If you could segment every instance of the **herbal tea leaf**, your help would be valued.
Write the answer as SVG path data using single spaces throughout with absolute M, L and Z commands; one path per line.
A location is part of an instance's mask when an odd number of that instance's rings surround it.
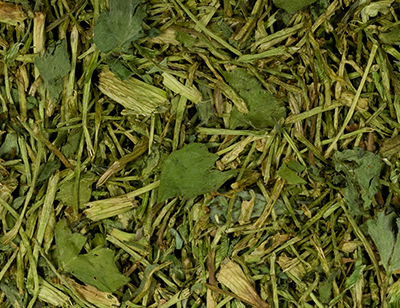
M 71 67 L 69 58 L 67 50 L 67 44 L 66 40 L 60 40 L 53 45 L 49 47 L 44 55 L 40 57 L 35 57 L 35 65 L 39 71 L 50 93 L 50 95 L 55 101 L 59 96 L 62 90 L 62 78 L 70 71 Z
M 299 0 L 295 1 L 291 0 L 273 0 L 274 5 L 278 7 L 279 8 L 283 9 L 289 13 L 290 14 L 292 14 L 301 9 L 317 1 L 315 0 Z
M 126 67 L 122 61 L 116 58 L 109 56 L 106 60 L 107 65 L 109 66 L 111 71 L 121 80 L 123 81 L 128 78 L 134 73 Z
M 57 224 L 55 230 L 56 252 L 59 261 L 59 265 L 65 268 L 66 264 L 78 255 L 86 241 L 86 237 L 79 233 L 74 233 L 68 228 L 66 219 L 61 219 Z
M 241 68 L 237 68 L 231 72 L 226 72 L 224 76 L 227 82 L 245 102 L 249 110 L 248 114 L 241 113 L 235 106 L 232 110 L 230 128 L 233 129 L 239 126 L 250 126 L 259 129 L 274 126 L 277 120 L 286 116 L 286 110 L 276 98 L 262 87 L 260 82 L 254 77 L 247 73 L 246 69 Z
M 233 170 L 225 172 L 221 172 L 216 170 L 211 170 L 215 162 L 218 158 L 218 155 L 209 153 L 205 145 L 197 143 L 193 143 L 185 146 L 181 149 L 172 153 L 165 161 L 162 168 L 161 175 L 158 202 L 177 196 L 182 196 L 186 199 L 192 198 L 212 191 L 217 189 L 227 180 L 235 174 Z
M 114 262 L 114 253 L 112 250 L 99 246 L 98 246 L 86 254 L 80 255 L 69 261 L 66 265 L 65 269 L 79 279 L 85 283 L 91 285 L 104 292 L 113 292 L 120 287 L 128 282 L 130 279 L 120 273 Z
M 385 43 L 387 44 L 391 44 L 400 45 L 400 27 L 396 27 L 392 29 L 391 30 L 391 31 L 385 33 L 381 33 L 380 36 L 381 40 Z
M 98 180 L 98 176 L 91 172 L 87 172 L 81 176 L 79 184 L 79 207 L 90 200 L 92 191 L 92 184 Z M 73 207 L 75 204 L 75 196 L 72 192 L 74 191 L 75 187 L 75 178 L 71 179 L 71 180 L 63 182 L 60 186 L 56 196 L 56 199 L 60 201 L 64 204 Z
M 307 182 L 296 174 L 296 172 L 290 169 L 286 164 L 282 164 L 282 165 L 277 172 L 277 174 L 289 184 L 294 185 L 302 184 L 306 184 Z
M 130 43 L 140 38 L 143 32 L 142 27 L 142 21 L 146 16 L 146 10 L 145 6 L 137 6 L 143 1 L 139 0 L 110 0 L 110 11 L 104 10 L 101 13 L 94 28 L 94 42 L 102 53 L 107 53 L 118 47 L 120 47 L 123 51 L 127 51 Z
M 395 243 L 392 256 L 390 263 L 390 271 L 395 271 L 399 269 L 400 269 L 400 218 L 396 219 L 397 227 L 398 232 L 397 233 L 396 243 Z
M 0 156 L 1 158 L 5 158 L 9 156 L 14 155 L 19 153 L 18 138 L 16 133 L 10 133 L 8 134 L 7 134 L 4 140 L 1 145 L 0 150 Z
M 395 242 L 394 236 L 392 232 L 391 219 L 389 215 L 385 215 L 384 211 L 377 214 L 377 219 L 367 221 L 368 231 L 371 237 L 375 243 L 379 251 L 383 265 L 388 273 L 389 270 L 389 263 L 391 255 L 392 255 Z
M 36 180 L 40 183 L 41 183 L 46 180 L 60 168 L 61 164 L 61 162 L 57 159 L 49 161 L 40 166 L 38 179 Z
M 220 226 L 224 225 L 227 221 L 229 205 L 228 200 L 223 196 L 217 196 L 207 205 L 210 209 L 210 220 L 214 223 Z M 242 211 L 242 206 L 243 202 L 249 202 L 252 198 L 251 194 L 246 191 L 241 191 L 236 194 L 234 203 L 233 208 L 231 214 L 231 222 L 236 222 L 238 221 Z M 260 217 L 267 203 L 264 197 L 259 194 L 255 194 L 254 206 L 251 211 L 250 218 L 255 218 Z
M 175 38 L 186 47 L 190 48 L 190 46 L 191 48 L 196 39 L 189 34 L 185 32 L 177 31 L 175 33 Z
M 343 171 L 346 176 L 347 186 L 345 190 L 345 199 L 349 206 L 350 213 L 353 215 L 360 214 L 360 211 L 358 202 L 360 193 L 363 201 L 363 207 L 367 210 L 370 206 L 372 197 L 379 191 L 379 177 L 382 165 L 380 160 L 380 156 L 368 151 L 366 151 L 361 148 L 355 148 L 353 149 L 335 153 L 333 157 L 336 171 Z

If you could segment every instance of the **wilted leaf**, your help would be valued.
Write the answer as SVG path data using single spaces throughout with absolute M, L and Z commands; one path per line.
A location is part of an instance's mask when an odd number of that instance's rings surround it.
M 101 52 L 106 53 L 110 52 L 115 48 L 120 47 L 123 51 L 127 51 L 130 43 L 140 38 L 143 32 L 142 27 L 142 21 L 145 16 L 146 18 L 146 10 L 145 6 L 137 6 L 143 1 L 139 0 L 110 0 L 110 11 L 104 10 L 101 13 L 94 28 L 94 41 Z
M 273 127 L 279 119 L 286 116 L 285 107 L 271 94 L 263 88 L 258 80 L 247 73 L 245 69 L 241 68 L 237 68 L 231 72 L 226 72 L 224 76 L 227 82 L 245 102 L 249 110 L 247 114 L 240 112 L 235 107 L 232 111 L 230 127 L 233 129 L 239 126 L 250 126 L 259 129 L 269 127 Z
M 333 157 L 336 171 L 344 171 L 346 178 L 347 186 L 345 189 L 345 199 L 348 204 L 350 213 L 353 215 L 361 214 L 359 200 L 360 194 L 363 201 L 363 206 L 366 210 L 370 208 L 372 197 L 378 192 L 379 186 L 379 177 L 382 165 L 380 160 L 380 156 L 360 148 L 355 148 L 353 149 L 335 153 Z
M 392 285 L 391 286 L 387 296 L 387 302 L 389 306 L 389 308 L 395 308 L 400 307 L 400 280 L 398 280 Z
M 221 172 L 217 170 L 211 170 L 215 162 L 219 157 L 215 154 L 209 153 L 205 145 L 197 143 L 193 143 L 185 146 L 181 149 L 172 153 L 164 162 L 161 173 L 160 186 L 159 191 L 158 202 L 177 196 L 182 196 L 186 199 L 192 198 L 212 191 L 218 189 L 221 185 L 235 174 L 233 170 L 225 172 Z

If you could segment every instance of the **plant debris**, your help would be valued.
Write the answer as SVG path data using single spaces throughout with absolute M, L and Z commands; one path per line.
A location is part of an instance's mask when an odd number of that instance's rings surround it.
M 399 221 L 400 191 L 400 104 L 399 1 L 312 0 L 190 1 L 174 0 L 65 0 L 43 1 L 10 0 L 0 2 L 0 305 L 6 307 L 205 307 L 209 308 L 236 307 L 369 307 L 398 308 L 400 301 Z

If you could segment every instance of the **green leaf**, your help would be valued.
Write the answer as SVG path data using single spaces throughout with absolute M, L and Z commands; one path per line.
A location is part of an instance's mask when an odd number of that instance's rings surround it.
M 0 150 L 0 157 L 5 158 L 14 155 L 18 155 L 19 151 L 18 141 L 17 134 L 13 133 L 8 133 L 5 138 L 1 145 Z
M 184 47 L 188 47 L 188 48 L 192 47 L 192 46 L 196 39 L 189 34 L 185 32 L 177 31 L 175 33 L 175 37 L 178 41 L 184 45 Z
M 218 155 L 209 153 L 205 145 L 198 143 L 194 143 L 186 145 L 181 149 L 170 154 L 164 162 L 161 173 L 158 202 L 177 196 L 183 196 L 186 200 L 202 194 L 208 193 L 219 188 L 223 183 L 233 176 L 236 172 L 232 170 L 226 172 L 222 172 L 215 170 L 211 170 L 215 162 L 218 158 Z
M 146 15 L 146 10 L 145 6 L 137 6 L 144 1 L 138 0 L 110 0 L 110 11 L 104 10 L 101 13 L 94 28 L 94 42 L 102 53 L 107 53 L 118 47 L 126 52 L 131 42 L 140 38 L 143 34 L 142 25 L 142 21 Z
M 317 1 L 318 0 L 299 0 L 295 1 L 291 0 L 273 0 L 274 5 L 278 7 L 279 8 L 283 9 L 289 13 L 290 14 L 292 14 L 301 9 Z
M 355 149 L 336 152 L 333 156 L 336 171 L 341 171 L 345 173 L 347 185 L 345 189 L 345 199 L 349 207 L 349 210 L 352 215 L 357 215 L 362 213 L 359 208 L 361 204 L 366 211 L 370 208 L 372 197 L 379 191 L 379 178 L 382 166 L 380 159 L 380 156 L 368 151 L 366 151 L 361 148 L 353 148 Z M 360 203 L 360 194 L 363 201 Z
M 291 160 L 290 160 L 287 166 L 292 170 L 298 173 L 301 172 L 302 172 L 306 169 L 305 168 L 301 163 Z
M 91 285 L 104 292 L 114 292 L 120 287 L 127 283 L 130 279 L 120 273 L 114 262 L 114 253 L 112 250 L 99 246 L 84 255 L 79 255 L 71 260 L 67 263 L 65 269 L 79 279 L 85 283 Z
M 76 159 L 75 158 L 76 156 L 78 151 L 81 137 L 82 133 L 82 129 L 72 129 L 68 134 L 67 141 L 63 147 L 62 148 L 61 152 L 68 158 Z
M 229 239 L 227 236 L 223 235 L 219 243 L 216 248 L 215 257 L 215 267 L 217 270 L 223 260 L 227 257 L 229 249 Z
M 228 201 L 224 196 L 216 196 L 208 205 L 210 208 L 210 220 L 214 223 L 220 226 L 224 225 L 227 220 L 229 206 Z M 252 199 L 252 195 L 246 191 L 241 191 L 236 194 L 234 203 L 233 208 L 231 214 L 231 222 L 236 223 L 239 218 L 242 211 L 242 205 L 243 201 L 249 201 Z M 260 194 L 255 194 L 255 203 L 251 213 L 250 218 L 255 218 L 260 217 L 265 208 L 267 203 L 264 197 Z
M 297 173 L 293 171 L 289 168 L 288 168 L 286 164 L 282 164 L 282 165 L 277 172 L 277 174 L 289 184 L 291 185 L 306 184 L 307 182 L 296 174 Z
M 106 63 L 110 68 L 111 71 L 122 81 L 130 77 L 133 73 L 132 71 L 125 66 L 123 62 L 116 58 L 109 56 L 111 57 L 107 57 L 106 62 Z
M 376 220 L 367 220 L 368 231 L 370 235 L 375 243 L 379 251 L 383 265 L 388 273 L 389 270 L 389 263 L 391 255 L 392 255 L 395 242 L 394 236 L 392 232 L 391 222 L 392 220 L 390 215 L 385 215 L 384 212 L 379 212 Z M 398 244 L 396 242 L 396 247 Z
M 175 241 L 176 249 L 178 249 L 178 250 L 182 249 L 183 243 L 184 243 L 180 235 L 176 229 L 172 228 L 170 230 L 169 228 L 169 233 L 170 231 L 171 235 L 175 237 Z
M 89 202 L 92 192 L 92 184 L 98 180 L 98 176 L 91 172 L 88 172 L 80 176 L 81 178 L 79 184 L 79 207 L 82 208 L 83 204 Z M 73 207 L 75 204 L 75 197 L 74 193 L 75 185 L 75 179 L 71 179 L 71 180 L 63 182 L 60 186 L 56 196 L 56 199 L 60 201 L 66 205 Z
M 258 80 L 247 73 L 246 69 L 241 68 L 237 68 L 231 72 L 226 72 L 224 76 L 227 82 L 231 87 L 244 101 L 249 109 L 249 113 L 245 114 L 239 111 L 234 107 L 231 114 L 231 119 L 230 128 L 233 129 L 239 126 L 250 126 L 259 129 L 274 126 L 277 120 L 286 116 L 286 111 L 284 106 L 271 94 L 263 88 Z
M 354 286 L 361 277 L 362 273 L 366 266 L 366 265 L 359 264 L 357 265 L 358 262 L 356 262 L 356 266 L 353 272 L 350 277 L 346 280 L 345 287 L 346 291 L 347 290 Z
M 83 247 L 86 241 L 86 237 L 79 233 L 74 233 L 68 228 L 66 220 L 62 219 L 57 223 L 55 231 L 56 252 L 58 259 L 59 265 L 65 268 L 66 264 L 71 260 L 77 256 Z
M 71 68 L 70 62 L 67 50 L 67 45 L 66 40 L 60 40 L 53 45 L 48 48 L 45 54 L 41 57 L 35 57 L 35 64 L 39 71 L 42 77 L 45 82 L 50 94 L 51 98 L 57 100 L 62 90 L 62 78 L 67 75 Z
M 37 180 L 39 183 L 45 181 L 61 167 L 61 164 L 59 160 L 57 159 L 49 161 L 48 161 L 44 164 L 40 166 L 39 171 L 39 175 Z
M 400 27 L 395 27 L 390 31 L 385 33 L 381 33 L 380 36 L 381 40 L 385 43 L 387 44 L 391 44 L 400 45 Z
M 321 303 L 328 304 L 331 298 L 332 289 L 333 285 L 333 281 L 338 274 L 338 273 L 337 269 L 336 271 L 332 272 L 328 278 L 324 281 L 321 281 L 318 287 L 320 296 Z
M 400 218 L 396 219 L 398 234 L 397 232 L 397 237 L 396 242 L 394 246 L 392 257 L 390 263 L 390 270 L 393 271 L 400 269 L 400 219 L 398 219 Z
M 10 283 L 4 284 L 6 283 L 1 283 L 0 286 L 0 290 L 5 294 L 6 298 L 13 308 L 14 307 L 24 307 L 24 296 L 18 291 L 17 287 Z M 2 304 L 3 306 L 3 302 L 2 300 Z

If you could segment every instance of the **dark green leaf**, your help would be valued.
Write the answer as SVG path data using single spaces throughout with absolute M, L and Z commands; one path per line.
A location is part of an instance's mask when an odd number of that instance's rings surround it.
M 393 271 L 400 269 L 400 219 L 398 219 L 400 218 L 396 219 L 397 227 L 398 232 L 397 233 L 396 243 L 395 243 L 392 256 L 390 263 L 390 270 Z
M 379 191 L 379 176 L 381 171 L 382 165 L 380 160 L 380 156 L 360 148 L 354 148 L 354 149 L 341 152 L 336 152 L 333 156 L 336 171 L 341 171 L 345 173 L 347 185 L 345 192 L 345 199 L 348 204 L 351 215 L 357 215 L 361 213 L 359 206 L 362 205 L 366 210 L 370 208 L 372 197 Z M 363 201 L 360 203 L 360 194 Z
M 8 133 L 5 137 L 5 139 L 2 144 L 0 148 L 0 157 L 5 158 L 10 157 L 8 156 L 14 155 L 19 153 L 19 149 L 17 137 L 17 134 L 13 133 Z
M 16 287 L 9 283 L 8 284 L 2 283 L 1 282 L 0 287 L 1 291 L 5 293 L 4 294 L 11 305 L 13 307 L 24 307 L 24 298 L 23 294 L 20 294 L 20 293 Z M 3 306 L 3 300 L 2 302 L 1 300 L 2 304 Z
M 41 57 L 35 57 L 35 64 L 44 80 L 52 98 L 57 100 L 62 90 L 62 78 L 70 71 L 71 67 L 69 58 L 67 50 L 67 45 L 66 40 L 60 40 L 53 45 L 47 49 L 46 53 Z
M 92 188 L 93 183 L 98 180 L 98 176 L 90 172 L 81 175 L 81 178 L 79 184 L 79 207 L 83 206 L 83 204 L 88 202 L 91 198 Z M 71 180 L 63 182 L 60 186 L 58 193 L 57 191 L 56 199 L 64 203 L 65 205 L 73 207 L 76 201 L 74 195 L 75 183 L 75 179 L 71 179 Z
M 47 179 L 55 172 L 60 168 L 61 164 L 59 160 L 57 159 L 46 162 L 45 164 L 44 164 L 40 166 L 38 179 L 37 180 L 39 183 L 44 181 Z
M 308 5 L 309 5 L 317 1 L 318 0 L 299 0 L 295 1 L 291 0 L 273 0 L 274 5 L 278 7 L 279 8 L 286 10 L 289 14 L 292 14 Z
M 124 80 L 130 77 L 133 73 L 133 72 L 124 65 L 123 62 L 115 58 L 110 56 L 111 57 L 107 57 L 106 62 L 108 66 L 109 66 L 111 70 L 117 77 L 123 81 Z
M 144 1 L 138 0 L 110 0 L 110 11 L 104 10 L 101 13 L 94 28 L 94 42 L 102 53 L 107 53 L 118 47 L 119 47 L 126 52 L 131 42 L 140 38 L 143 32 L 142 27 L 142 21 L 146 14 L 146 10 L 145 6 L 137 6 Z
M 220 226 L 225 225 L 227 218 L 229 205 L 227 199 L 223 196 L 218 196 L 212 200 L 209 204 L 210 210 L 210 220 L 214 223 Z M 239 191 L 236 195 L 231 215 L 231 222 L 237 222 L 241 213 L 241 208 L 243 201 L 249 201 L 252 199 L 252 195 L 246 191 Z M 259 194 L 255 194 L 255 203 L 253 209 L 251 213 L 250 218 L 255 218 L 259 217 L 262 213 L 266 205 L 266 201 L 264 197 Z
M 186 200 L 202 194 L 208 193 L 219 188 L 222 184 L 234 175 L 235 171 L 222 172 L 215 170 L 211 170 L 215 162 L 219 157 L 215 154 L 209 153 L 205 145 L 197 143 L 193 143 L 185 146 L 181 149 L 172 153 L 164 162 L 161 173 L 160 186 L 159 191 L 158 202 L 177 196 L 183 196 Z
M 75 158 L 75 156 L 79 148 L 80 141 L 82 133 L 82 129 L 74 129 L 68 134 L 67 141 L 63 147 L 62 148 L 62 153 L 68 158 Z
M 292 170 L 298 173 L 301 172 L 303 172 L 305 169 L 305 167 L 301 164 L 298 162 L 291 160 L 290 160 L 287 166 Z
M 227 82 L 245 102 L 249 110 L 248 115 L 238 111 L 235 106 L 232 111 L 230 127 L 233 129 L 239 126 L 250 126 L 259 129 L 274 126 L 277 120 L 286 116 L 285 108 L 274 96 L 264 89 L 261 84 L 256 78 L 249 75 L 245 69 L 241 68 L 237 68 L 231 72 L 226 72 L 224 76 Z
M 334 280 L 338 273 L 338 271 L 334 271 L 325 281 L 321 281 L 319 285 L 319 290 L 320 298 L 321 302 L 325 304 L 329 303 L 331 296 L 333 284 L 333 280 Z
M 62 219 L 57 223 L 55 231 L 56 250 L 58 261 L 61 266 L 65 268 L 66 264 L 78 255 L 86 241 L 86 237 L 79 233 L 74 233 L 68 228 L 66 220 Z
M 151 28 L 148 33 L 148 35 L 150 38 L 154 38 L 162 34 L 162 31 L 158 30 L 160 29 L 155 28 Z
M 172 236 L 173 235 L 175 237 L 175 241 L 176 249 L 180 250 L 181 249 L 183 245 L 183 241 L 179 233 L 173 228 L 172 228 L 169 230 Z

